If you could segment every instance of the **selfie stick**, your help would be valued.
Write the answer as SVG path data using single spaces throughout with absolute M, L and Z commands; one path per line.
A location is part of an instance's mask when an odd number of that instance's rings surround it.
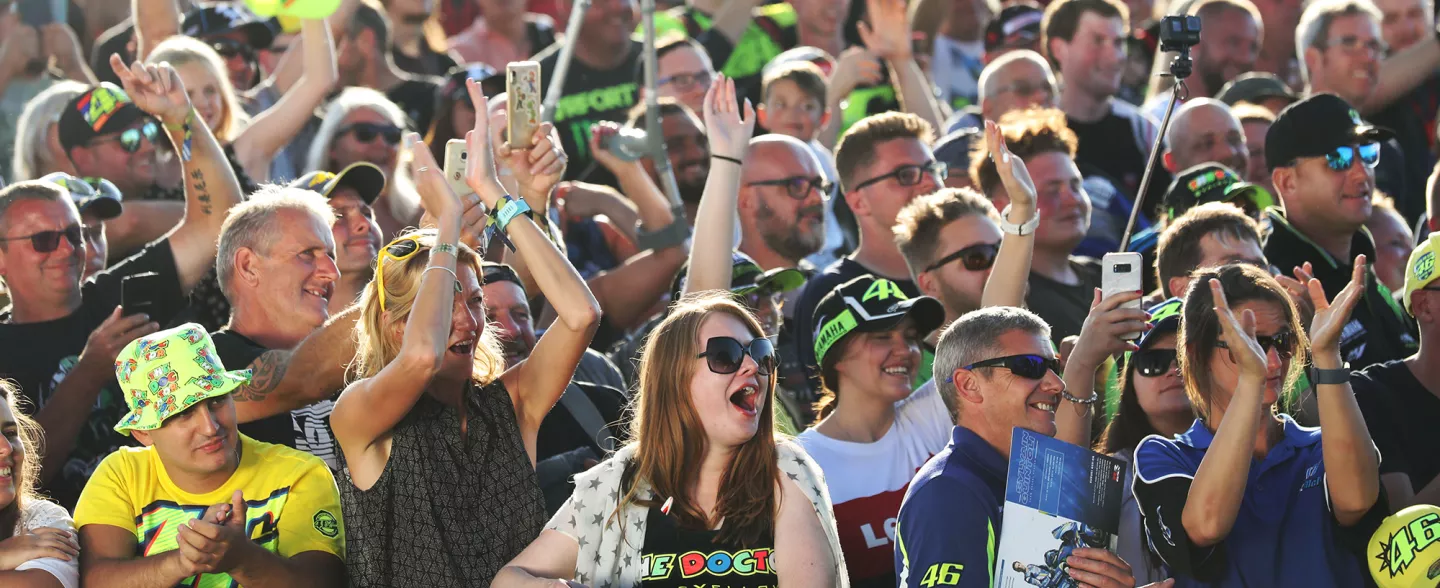
M 648 155 L 653 161 L 656 174 L 661 181 L 661 186 L 671 203 L 675 219 L 684 220 L 684 211 L 682 202 L 679 197 L 678 184 L 668 157 L 661 127 L 661 114 L 658 100 L 656 36 L 654 21 L 656 7 L 655 0 L 641 0 L 640 4 L 644 33 L 644 72 L 646 116 L 645 125 L 648 147 Z
M 556 106 L 563 93 L 566 78 L 574 53 L 575 39 L 579 32 L 584 16 L 591 4 L 592 0 L 574 0 L 565 33 L 565 39 L 562 40 L 556 66 L 552 77 L 551 84 L 542 102 L 542 120 L 546 122 L 553 122 Z
M 1183 81 L 1190 76 L 1193 70 L 1193 63 L 1190 53 L 1190 48 L 1199 41 L 1200 26 L 1197 16 L 1171 16 L 1162 19 L 1160 51 L 1174 51 L 1178 52 L 1169 65 L 1169 75 L 1176 79 L 1170 100 L 1154 141 L 1132 208 L 1131 213 L 1119 244 L 1119 252 L 1126 252 L 1129 248 L 1132 232 L 1141 210 L 1145 202 L 1151 180 L 1161 152 L 1161 147 L 1170 122 L 1178 103 L 1186 98 L 1182 93 L 1189 93 Z M 1193 38 L 1187 39 L 1172 38 L 1172 33 L 1193 32 Z M 1193 31 L 1186 30 L 1192 25 Z

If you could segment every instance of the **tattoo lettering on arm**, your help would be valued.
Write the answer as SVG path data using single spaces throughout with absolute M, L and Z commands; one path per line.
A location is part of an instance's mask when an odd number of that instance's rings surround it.
M 211 215 L 212 211 L 211 198 L 208 191 L 203 172 L 199 168 L 190 172 L 190 176 L 193 180 L 192 189 L 197 193 L 197 200 L 201 206 L 201 211 L 206 215 Z
M 231 394 L 236 402 L 257 402 L 262 401 L 279 386 L 287 371 L 291 352 L 282 350 L 271 350 L 264 353 L 251 363 L 249 367 L 252 373 L 250 382 L 238 388 Z

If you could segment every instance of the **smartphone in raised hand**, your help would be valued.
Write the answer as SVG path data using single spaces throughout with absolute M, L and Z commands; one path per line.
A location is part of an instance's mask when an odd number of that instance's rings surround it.
M 160 288 L 160 275 L 155 272 L 145 272 L 124 277 L 121 282 L 121 305 L 123 315 L 128 316 L 140 313 L 154 314 L 155 310 L 154 306 L 155 294 Z
M 541 123 L 541 71 L 539 63 L 534 61 L 511 62 L 507 66 L 506 83 L 508 124 L 506 129 L 511 148 L 526 149 L 532 147 L 532 136 L 535 130 Z
M 1141 254 L 1137 252 L 1113 252 L 1105 254 L 1102 260 L 1102 299 L 1107 298 L 1115 294 L 1127 292 L 1138 292 L 1143 290 L 1143 260 Z M 1142 300 L 1138 299 L 1125 303 L 1122 307 L 1140 309 Z M 1138 338 L 1139 332 L 1127 333 L 1126 338 L 1132 340 Z
M 446 181 L 457 196 L 466 196 L 474 192 L 465 181 L 465 174 L 468 156 L 468 150 L 465 139 L 452 139 L 447 142 L 446 147 L 443 168 Z

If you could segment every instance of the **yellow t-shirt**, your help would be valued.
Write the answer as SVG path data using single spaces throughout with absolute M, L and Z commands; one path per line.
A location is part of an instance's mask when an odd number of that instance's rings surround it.
M 265 443 L 240 435 L 242 458 L 236 473 L 221 487 L 207 494 L 191 494 L 176 487 L 165 470 L 155 449 L 148 447 L 123 447 L 104 459 L 86 485 L 75 509 L 76 527 L 100 524 L 135 530 L 138 557 L 150 556 L 177 549 L 178 526 L 201 516 L 209 506 L 230 503 L 234 490 L 242 490 L 246 505 L 245 517 L 250 538 L 270 551 L 285 557 L 308 551 L 321 551 L 345 558 L 345 537 L 336 482 L 324 462 L 315 456 L 279 445 Z M 227 574 L 206 574 L 182 584 L 196 588 L 233 585 Z

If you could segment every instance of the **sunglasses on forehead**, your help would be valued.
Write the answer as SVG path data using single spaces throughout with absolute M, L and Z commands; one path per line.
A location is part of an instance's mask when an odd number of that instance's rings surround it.
M 724 375 L 732 374 L 739 371 L 747 354 L 757 363 L 756 374 L 762 376 L 767 376 L 772 373 L 776 364 L 775 350 L 773 344 L 767 337 L 757 337 L 747 345 L 742 345 L 737 339 L 722 336 L 709 338 L 706 342 L 705 351 L 696 357 L 706 359 L 708 368 L 714 373 Z
M 999 244 L 982 243 L 963 248 L 934 262 L 923 270 L 925 272 L 932 271 L 957 260 L 961 261 L 966 269 L 970 271 L 983 271 L 992 267 L 998 254 Z
M 1344 171 L 1350 168 L 1357 158 L 1368 167 L 1373 169 L 1377 166 L 1380 155 L 1380 147 L 1378 143 L 1370 143 L 1359 147 L 1349 146 L 1340 146 L 1324 155 L 1328 167 L 1335 171 Z
M 100 226 L 90 226 L 72 225 L 62 230 L 42 231 L 28 235 L 0 238 L 4 242 L 24 240 L 29 240 L 33 249 L 38 253 L 49 253 L 57 250 L 62 238 L 69 242 L 73 248 L 79 248 L 85 240 L 92 241 L 96 240 Z
M 386 259 L 401 262 L 412 257 L 422 249 L 429 249 L 431 246 L 420 243 L 419 239 L 426 235 L 422 233 L 414 233 L 399 238 L 382 248 L 377 259 L 375 278 L 380 305 L 382 311 L 386 311 L 386 290 L 384 284 L 384 267 Z M 459 294 L 463 291 L 458 278 L 454 283 L 455 292 Z

